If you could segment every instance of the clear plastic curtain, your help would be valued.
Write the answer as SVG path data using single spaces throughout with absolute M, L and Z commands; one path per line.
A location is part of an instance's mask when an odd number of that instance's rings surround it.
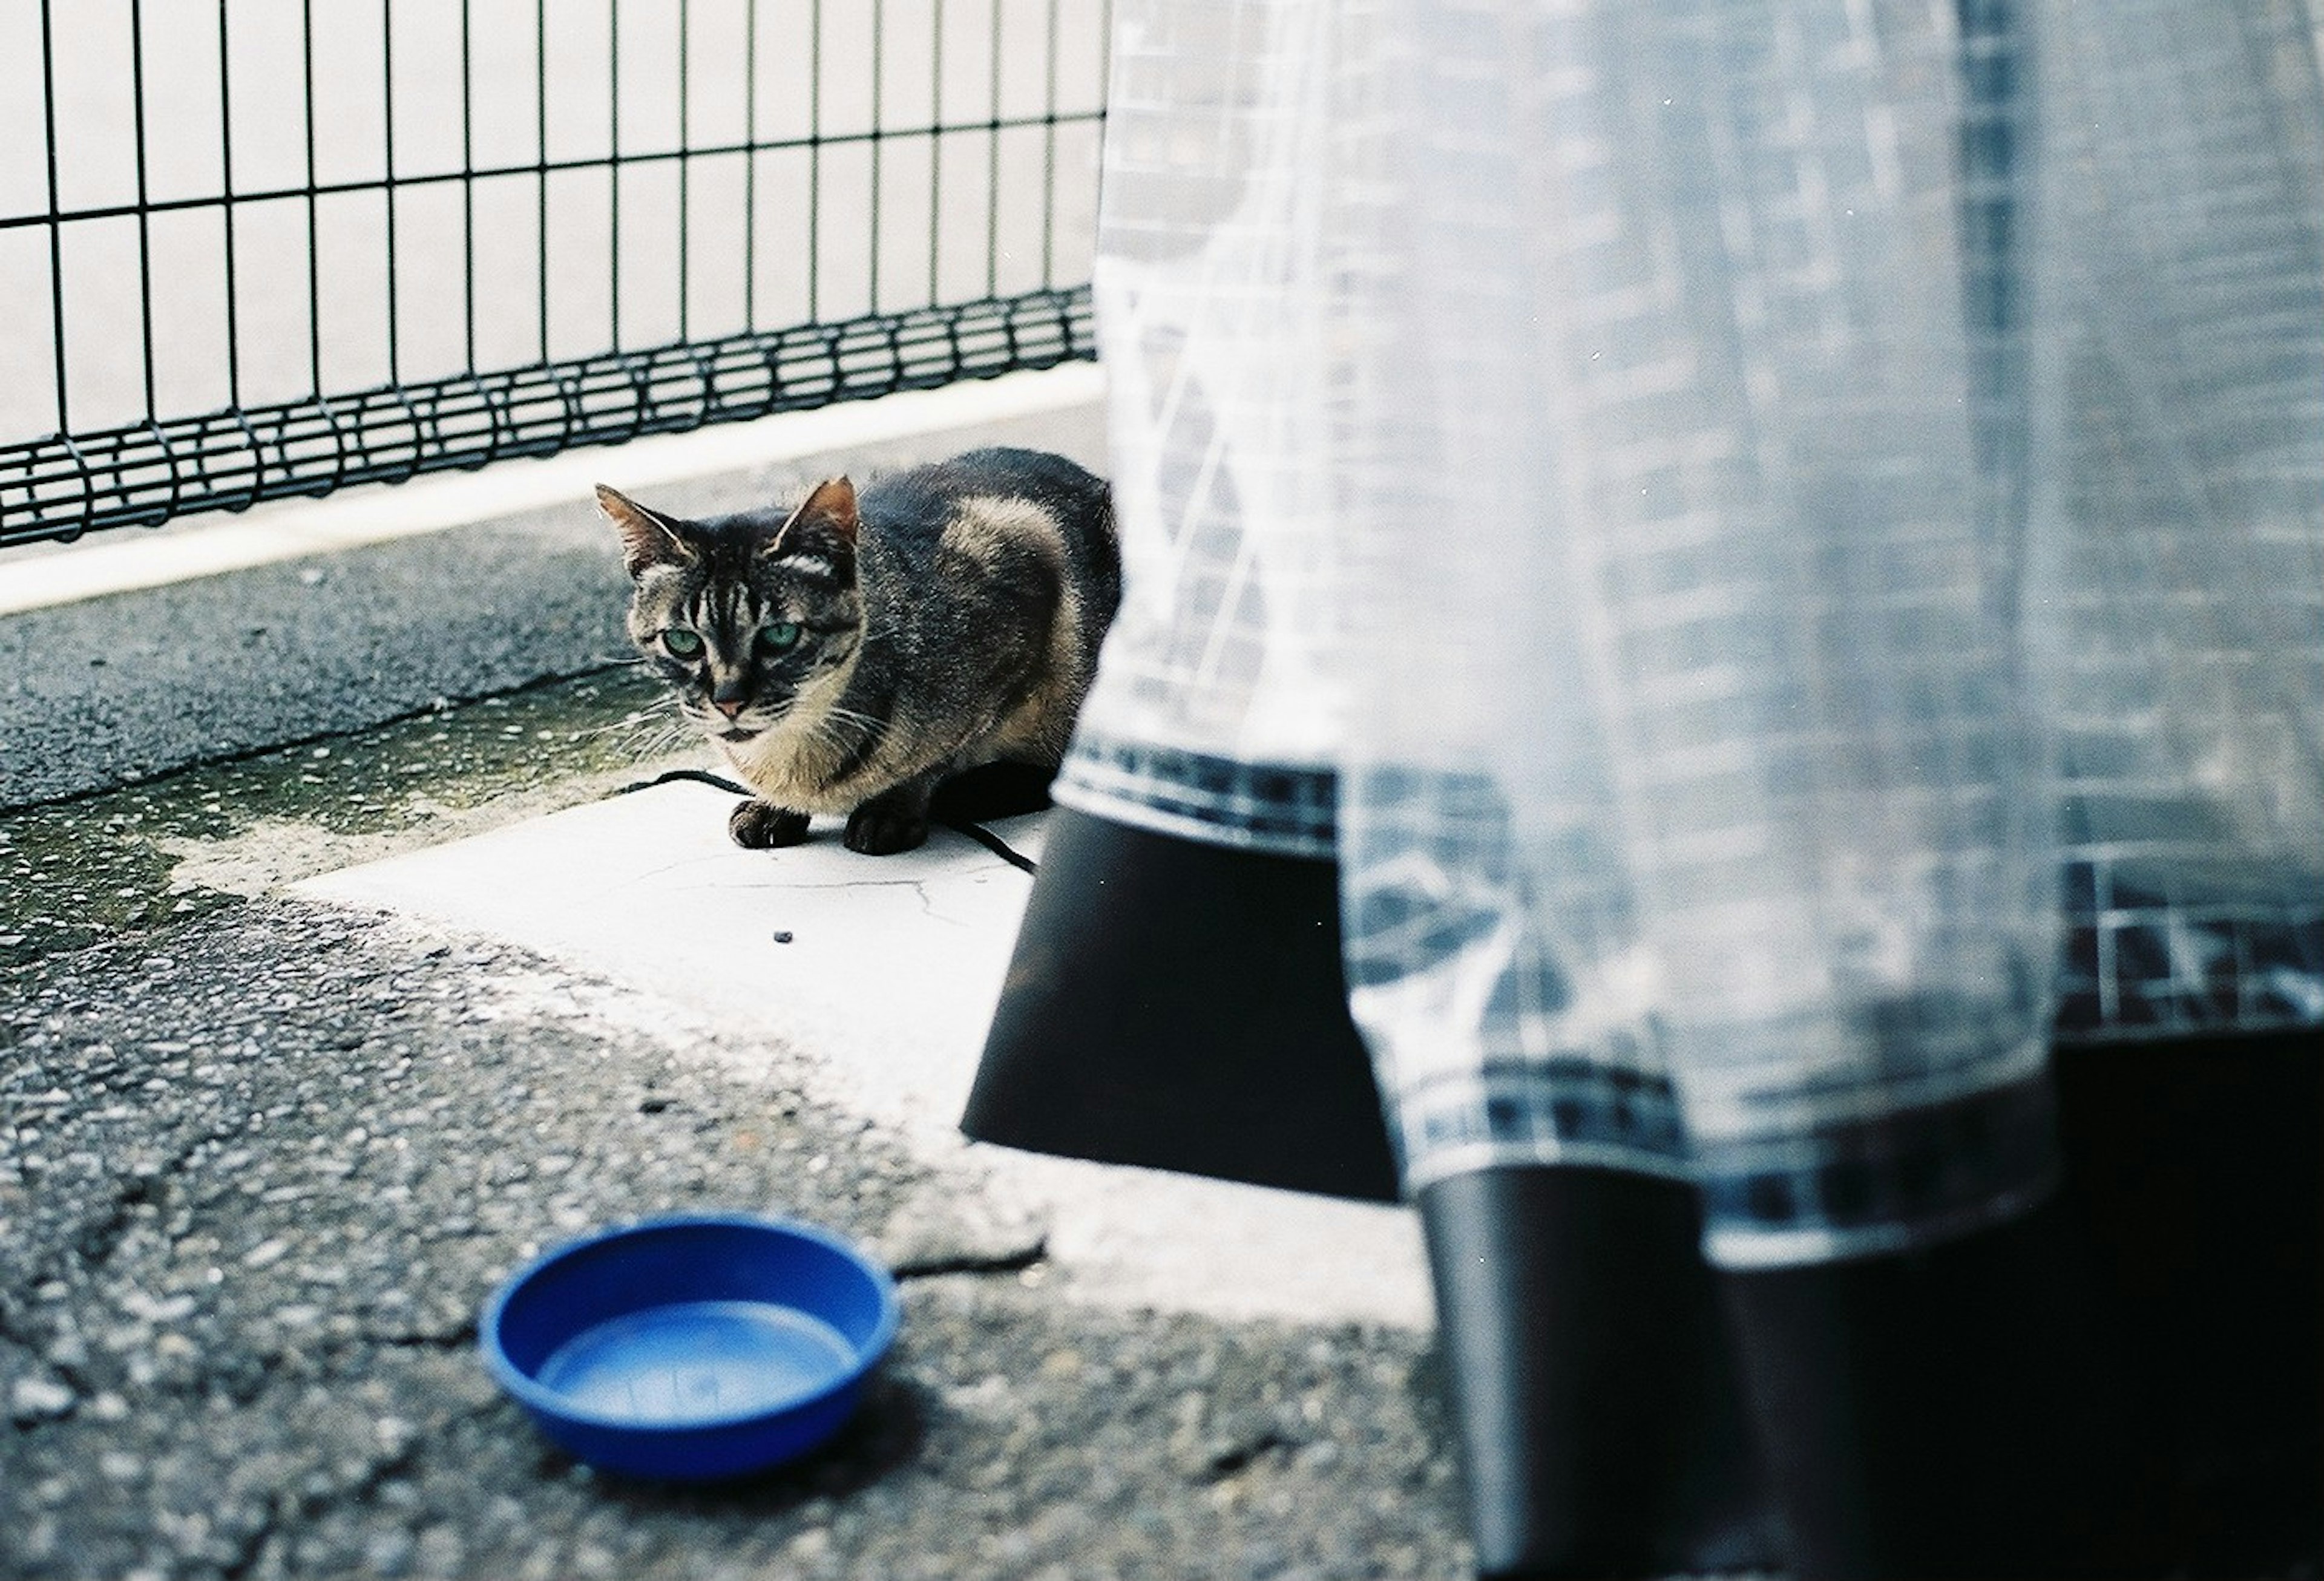
M 2022 324 L 2022 285 L 2006 246 L 2023 189 L 2014 97 L 2022 45 L 2002 19 L 1965 35 L 1932 6 L 1398 6 L 1399 199 L 1381 210 L 1382 321 L 1404 326 L 1349 444 L 1386 443 L 1461 503 L 1418 545 L 1419 500 L 1355 501 L 1351 591 L 1375 626 L 1419 584 L 1418 643 L 1404 651 L 1355 646 L 1365 696 L 1411 665 L 1404 707 L 1360 712 L 1351 728 L 1345 859 L 1359 1009 L 1401 1116 L 1410 1180 L 1506 1162 L 1586 1162 L 1609 1150 L 1700 1181 L 1712 1257 L 1732 1266 L 1815 1260 L 1970 1227 L 2022 1206 L 2048 1183 L 2042 1070 L 2056 927 L 2014 583 L 2021 528 L 2014 389 L 1997 376 Z M 1409 773 L 1452 746 L 1440 721 L 1481 711 L 1446 788 L 1414 790 Z M 1414 951 L 1410 921 L 1435 893 L 1478 915 L 1422 932 L 1458 949 Z
M 2202 1332 L 2135 1271 L 2231 1240 L 2312 1294 L 2314 1246 L 2228 1236 L 2217 1215 L 2271 1216 L 2216 1146 L 2180 1218 L 2084 1174 L 2089 1147 L 2145 1172 L 2167 1081 L 2096 1082 L 2109 1043 L 2149 1043 L 2153 1071 L 2301 1054 L 2324 1016 L 2324 110 L 2315 23 L 2289 0 L 1120 0 L 1096 289 L 1126 568 L 1125 602 L 1056 792 L 1063 804 L 968 1122 L 985 1138 L 1326 1190 L 1364 1172 L 1281 1166 L 1379 1117 L 1427 1230 L 1480 1568 L 1489 1574 L 1670 1572 L 1766 1560 L 1771 1512 L 1800 1574 L 1976 1573 L 2138 1545 L 2134 1463 L 2207 1456 L 2193 1428 L 2140 1441 L 2130 1382 L 2161 1372 L 2191 1422 L 2218 1391 L 2156 1339 L 2099 1354 L 2089 1312 L 2128 1291 L 2157 1337 Z M 2237 1389 L 2314 1373 L 2312 1337 L 2283 1340 Z M 2086 1211 L 2109 1216 L 2108 1273 L 2089 1274 Z M 1311 951 L 1336 886 L 1343 956 Z M 2297 1411 L 2268 1430 L 2312 1445 Z
M 2318 82 L 2318 22 L 2292 5 L 2146 3 L 2058 6 L 2048 21 L 2040 129 L 2052 174 L 2037 253 L 2047 313 L 2029 372 L 2035 395 L 2024 629 L 2057 750 L 2068 943 L 2060 982 L 2059 1033 L 2074 1040 L 2131 1040 L 2324 1023 L 2324 94 Z
M 2018 1211 L 2053 1170 L 2043 1071 L 2049 1038 L 2324 1021 L 2318 858 L 2324 852 L 2324 169 L 2312 31 L 2273 4 L 1547 4 L 1144 0 L 1120 12 L 1099 298 L 1130 593 L 1058 794 L 1070 804 L 1219 843 L 1319 854 L 1340 854 L 1351 1001 L 1389 1102 L 1408 1186 L 1505 1163 L 1609 1164 L 1699 1183 L 1711 1259 L 1736 1267 L 1810 1262 L 1939 1238 Z
M 1330 670 L 1335 527 L 1327 486 L 1335 449 L 1329 433 L 1332 337 L 1345 323 L 1318 265 L 1328 201 L 1322 171 L 1336 130 L 1333 7 L 1194 0 L 1126 6 L 1116 16 L 1100 253 L 1093 280 L 1109 387 L 1112 483 L 1122 530 L 1126 594 L 1056 794 L 1060 803 L 1134 826 L 1231 848 L 1303 857 L 1333 851 L 1332 774 L 1344 714 L 1344 694 Z

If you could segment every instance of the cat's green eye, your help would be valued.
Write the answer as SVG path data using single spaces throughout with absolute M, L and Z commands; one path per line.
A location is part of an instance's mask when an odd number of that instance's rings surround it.
M 700 656 L 704 648 L 703 639 L 698 633 L 686 629 L 674 628 L 662 631 L 660 639 L 666 649 L 676 657 L 693 658 Z
M 801 635 L 801 628 L 795 622 L 780 622 L 761 628 L 757 639 L 760 648 L 766 652 L 778 653 L 788 651 L 797 644 Z

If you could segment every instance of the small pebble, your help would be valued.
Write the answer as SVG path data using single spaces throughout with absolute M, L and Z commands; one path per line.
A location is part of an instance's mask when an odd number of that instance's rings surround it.
M 779 944 L 788 944 L 793 941 L 794 935 L 792 932 L 788 930 L 777 930 L 772 934 L 772 941 Z
M 17 1379 L 9 1392 L 10 1414 L 16 1422 L 26 1425 L 63 1416 L 73 1408 L 78 1397 L 71 1388 L 58 1379 L 35 1374 Z
M 374 1575 L 385 1576 L 400 1576 L 408 1573 L 418 1545 L 409 1533 L 401 1530 L 390 1530 L 372 1536 L 366 1543 L 364 1554 L 366 1568 Z

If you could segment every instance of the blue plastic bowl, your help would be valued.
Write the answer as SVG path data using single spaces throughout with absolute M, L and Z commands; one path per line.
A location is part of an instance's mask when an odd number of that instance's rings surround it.
M 762 1469 L 807 1454 L 834 1435 L 853 1412 L 864 1377 L 891 1344 L 901 1308 L 890 1276 L 837 1235 L 801 1223 L 741 1216 L 671 1216 L 606 1231 L 555 1249 L 511 1276 L 484 1308 L 478 1342 L 487 1369 L 551 1439 L 587 1464 L 633 1475 L 676 1480 L 715 1480 Z

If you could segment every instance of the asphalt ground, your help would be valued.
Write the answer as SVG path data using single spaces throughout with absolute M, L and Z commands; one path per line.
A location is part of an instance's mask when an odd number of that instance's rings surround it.
M 1425 1328 L 1334 1319 L 1234 1318 L 1072 1299 L 1047 1225 L 819 1091 L 820 1057 L 520 947 L 283 893 L 290 881 L 591 802 L 698 755 L 668 733 L 650 688 L 607 659 L 618 628 L 619 568 L 586 508 L 0 618 L 0 1576 L 1452 1577 L 1466 1572 L 1458 1484 Z M 672 1209 L 740 1209 L 796 1213 L 862 1237 L 903 1276 L 903 1333 L 855 1425 L 825 1454 L 750 1483 L 693 1493 L 598 1477 L 551 1448 L 490 1385 L 474 1354 L 475 1312 L 497 1280 L 541 1246 L 601 1225 Z M 710 509 L 800 478 L 1001 439 L 1088 452 L 1098 419 L 1085 411 L 672 487 L 670 509 Z
M 1066 1305 L 1047 1295 L 1039 1226 L 982 1221 L 974 1201 L 811 1093 L 810 1064 L 719 1045 L 716 1028 L 640 1023 L 611 991 L 518 951 L 462 944 L 329 908 L 257 899 L 20 968 L 0 1014 L 0 1575 L 76 1577 L 458 1576 L 1430 1577 L 1460 1573 L 1463 1540 L 1426 1335 L 1405 1329 L 1219 1321 Z M 678 1492 L 595 1476 L 546 1445 L 488 1383 L 474 1355 L 475 1310 L 502 1273 L 558 1237 L 652 1211 L 704 1208 L 792 1211 L 865 1238 L 898 1265 L 907 1299 L 902 1335 L 857 1421 L 835 1448 L 791 1469 L 713 1492 Z

